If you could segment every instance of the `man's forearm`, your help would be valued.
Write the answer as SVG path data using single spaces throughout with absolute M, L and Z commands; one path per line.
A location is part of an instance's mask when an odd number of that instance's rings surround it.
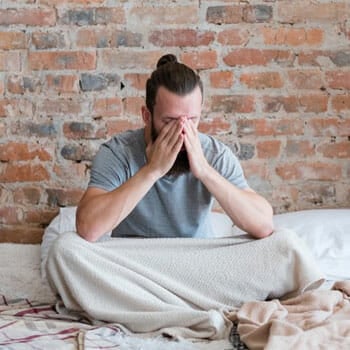
M 273 224 L 272 217 L 273 211 L 271 205 L 262 197 L 253 191 L 251 190 L 242 190 L 232 184 L 218 173 L 215 169 L 208 165 L 208 167 L 201 177 L 202 182 L 217 200 L 223 209 L 230 217 L 233 222 L 239 227 L 256 238 L 262 238 L 272 233 L 273 229 Z
M 117 226 L 135 207 L 146 194 L 158 179 L 157 175 L 147 165 L 142 168 L 132 177 L 118 188 L 110 192 L 100 192 L 95 195 L 91 195 L 87 192 L 86 197 L 83 197 L 78 207 L 76 224 L 78 234 L 89 241 L 94 241 Z

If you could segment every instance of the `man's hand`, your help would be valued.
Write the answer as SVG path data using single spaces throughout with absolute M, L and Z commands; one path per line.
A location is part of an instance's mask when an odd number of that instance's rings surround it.
M 182 119 L 178 119 L 170 122 L 163 127 L 155 141 L 151 141 L 147 146 L 146 150 L 146 154 L 148 163 L 152 170 L 156 172 L 159 178 L 163 176 L 171 169 L 182 146 L 184 141 L 183 128 L 183 123 L 184 123 Z
M 199 138 L 197 129 L 193 122 L 189 119 L 185 118 L 183 123 L 184 129 L 183 127 L 184 133 L 184 142 L 188 157 L 191 171 L 196 178 L 201 179 L 209 165 L 203 153 L 202 147 Z

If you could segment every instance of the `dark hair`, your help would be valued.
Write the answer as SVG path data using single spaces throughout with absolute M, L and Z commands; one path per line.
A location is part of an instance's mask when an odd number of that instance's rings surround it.
M 198 85 L 203 96 L 203 84 L 198 74 L 192 69 L 186 65 L 178 62 L 176 56 L 172 54 L 167 54 L 158 59 L 157 66 L 146 83 L 146 105 L 151 114 L 153 115 L 153 106 L 154 108 L 157 92 L 159 87 L 162 86 L 168 90 L 178 95 L 183 96 L 193 91 Z

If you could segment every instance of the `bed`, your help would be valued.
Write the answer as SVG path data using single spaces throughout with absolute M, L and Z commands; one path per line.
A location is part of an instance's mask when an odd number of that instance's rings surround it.
M 294 231 L 304 240 L 326 277 L 326 282 L 319 289 L 306 292 L 301 295 L 284 300 L 252 301 L 243 304 L 241 308 L 228 315 L 233 324 L 228 339 L 216 340 L 171 339 L 167 337 L 133 334 L 123 327 L 114 323 L 91 322 L 79 314 L 58 312 L 58 300 L 48 285 L 44 271 L 48 249 L 57 236 L 74 227 L 75 215 L 75 207 L 61 208 L 59 214 L 46 229 L 43 244 L 22 244 L 0 243 L 0 349 L 153 349 L 205 349 L 209 350 L 256 349 L 321 348 L 321 343 L 330 349 L 341 349 L 350 348 L 350 258 L 350 209 L 329 209 L 307 210 L 283 214 L 274 215 L 275 227 L 286 227 Z M 212 213 L 212 220 L 221 237 L 242 234 L 231 223 L 227 216 L 221 213 Z

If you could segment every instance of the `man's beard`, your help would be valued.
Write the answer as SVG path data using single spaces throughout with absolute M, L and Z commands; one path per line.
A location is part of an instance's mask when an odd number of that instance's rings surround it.
M 182 149 L 178 154 L 176 159 L 172 167 L 168 172 L 166 175 L 169 176 L 178 176 L 189 172 L 190 170 L 190 166 L 186 149 Z M 153 119 L 152 121 L 152 127 L 151 131 L 152 135 L 152 140 L 154 143 L 158 136 L 158 134 L 154 126 Z

